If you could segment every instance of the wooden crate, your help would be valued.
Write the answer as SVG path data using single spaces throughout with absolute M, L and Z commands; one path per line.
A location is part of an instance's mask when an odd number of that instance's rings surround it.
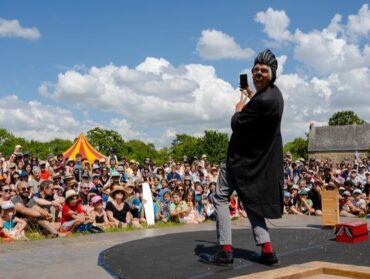
M 322 191 L 322 226 L 325 227 L 333 227 L 339 224 L 339 193 L 337 189 L 331 190 L 326 190 L 325 187 Z

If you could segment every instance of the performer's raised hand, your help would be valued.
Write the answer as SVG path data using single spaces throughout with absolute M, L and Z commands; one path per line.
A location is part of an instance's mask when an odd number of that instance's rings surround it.
M 235 108 L 235 112 L 239 112 L 242 111 L 245 105 L 248 98 L 252 98 L 253 96 L 253 92 L 248 86 L 247 89 L 240 89 L 241 93 L 240 99 L 238 103 L 237 103 Z

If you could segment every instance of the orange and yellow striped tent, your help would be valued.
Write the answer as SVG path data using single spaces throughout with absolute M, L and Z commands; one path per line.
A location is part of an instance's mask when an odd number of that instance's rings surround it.
M 68 150 L 63 153 L 63 155 L 65 159 L 69 158 L 75 160 L 76 158 L 76 154 L 80 153 L 83 156 L 81 157 L 86 159 L 92 164 L 96 159 L 100 160 L 102 158 L 106 159 L 108 158 L 99 152 L 93 147 L 91 145 L 88 141 L 86 137 L 83 133 L 81 133 L 78 138 L 75 142 Z

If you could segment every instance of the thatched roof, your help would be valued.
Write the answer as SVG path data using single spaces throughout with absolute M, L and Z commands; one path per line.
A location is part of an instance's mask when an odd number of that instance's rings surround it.
M 370 143 L 370 124 L 366 123 L 367 124 L 359 125 L 331 126 L 315 127 L 312 124 L 310 128 L 309 138 L 308 151 L 313 152 L 346 151 L 365 151 L 369 149 Z

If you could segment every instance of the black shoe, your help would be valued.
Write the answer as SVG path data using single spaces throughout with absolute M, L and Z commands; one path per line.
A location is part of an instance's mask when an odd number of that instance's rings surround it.
M 263 252 L 261 253 L 256 255 L 255 257 L 255 261 L 262 264 L 269 265 L 273 265 L 278 263 L 278 260 L 275 253 L 263 253 Z
M 233 257 L 232 252 L 228 252 L 220 250 L 219 251 L 212 255 L 211 254 L 203 253 L 199 255 L 199 261 L 209 264 L 225 266 L 233 264 Z

